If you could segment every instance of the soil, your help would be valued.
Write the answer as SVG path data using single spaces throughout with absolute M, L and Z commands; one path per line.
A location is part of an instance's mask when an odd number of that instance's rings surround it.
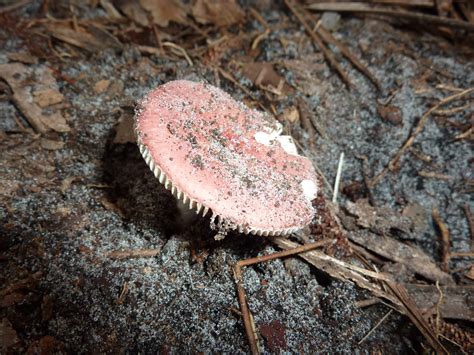
M 474 85 L 473 47 L 468 34 L 448 38 L 425 27 L 407 27 L 384 19 L 343 16 L 333 34 L 359 58 L 380 83 L 381 93 L 332 46 L 355 88 L 348 88 L 282 3 L 272 1 L 261 13 L 273 31 L 260 41 L 258 52 L 249 56 L 249 48 L 256 35 L 264 31 L 262 24 L 249 15 L 237 26 L 221 29 L 205 27 L 211 42 L 226 34 L 227 40 L 207 49 L 206 40 L 195 41 L 202 51 L 189 49 L 193 67 L 186 58 L 168 51 L 164 56 L 142 52 L 136 43 L 121 36 L 121 49 L 107 48 L 89 52 L 56 39 L 37 19 L 45 19 L 41 1 L 32 1 L 16 11 L 0 14 L 0 65 L 17 61 L 11 59 L 13 53 L 28 53 L 21 61 L 30 70 L 50 69 L 63 99 L 45 109 L 62 113 L 70 129 L 67 133 L 50 130 L 42 135 L 32 129 L 26 116 L 12 98 L 12 88 L 0 81 L 0 269 L 0 352 L 133 353 L 206 352 L 247 353 L 249 349 L 239 310 L 232 267 L 237 261 L 278 251 L 267 238 L 233 233 L 217 242 L 207 219 L 196 218 L 190 226 L 182 223 L 173 197 L 154 177 L 133 142 L 118 143 L 116 139 L 118 123 L 131 117 L 136 102 L 156 86 L 175 79 L 205 81 L 220 87 L 239 100 L 271 110 L 298 142 L 301 154 L 308 156 L 332 185 L 341 151 L 345 154 L 338 205 L 368 197 L 374 205 L 400 212 L 415 204 L 421 212 L 420 230 L 411 236 L 391 236 L 411 245 L 416 245 L 440 264 L 442 240 L 430 213 L 436 207 L 450 234 L 450 252 L 470 252 L 472 243 L 465 206 L 473 207 L 472 138 L 458 138 L 473 125 L 473 95 L 447 105 L 443 110 L 468 105 L 448 115 L 433 115 L 394 170 L 387 173 L 369 192 L 364 184 L 364 174 L 373 177 L 384 169 L 409 136 L 424 113 L 442 99 Z M 427 343 L 406 317 L 393 311 L 367 339 L 363 338 L 391 309 L 381 303 L 362 308 L 356 302 L 373 297 L 352 283 L 337 280 L 295 257 L 271 261 L 244 268 L 244 287 L 264 352 L 325 353 L 415 353 L 423 350 Z M 247 61 L 273 63 L 277 75 L 287 80 L 288 92 L 275 98 L 234 68 Z M 473 284 L 465 275 L 472 259 L 459 257 L 450 260 L 449 269 L 458 284 Z M 74 17 L 80 20 L 105 18 L 107 14 L 100 6 L 74 5 Z M 157 250 L 154 257 L 115 258 L 113 252 L 138 249 Z M 67 0 L 48 9 L 54 18 L 66 20 Z M 311 135 L 300 118 L 306 112 L 319 127 Z M 295 106 L 299 109 L 300 121 L 292 122 L 283 114 Z M 225 68 L 248 93 L 218 73 L 217 67 Z M 149 28 L 139 33 L 127 32 L 127 36 L 151 36 Z M 457 325 L 470 333 L 472 323 L 458 321 Z M 364 172 L 362 155 L 368 158 L 368 169 Z M 331 200 L 331 192 L 325 186 L 323 195 Z M 183 31 L 181 25 L 171 24 L 169 28 Z M 416 276 L 416 282 L 431 283 Z

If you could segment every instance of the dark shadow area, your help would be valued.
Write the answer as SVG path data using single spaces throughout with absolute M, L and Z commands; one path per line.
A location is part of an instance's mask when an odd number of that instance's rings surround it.
M 180 213 L 177 207 L 175 198 L 155 177 L 143 159 L 136 145 L 130 144 L 109 144 L 104 154 L 104 183 L 111 186 L 107 191 L 107 199 L 118 207 L 126 221 L 154 231 L 158 234 L 163 234 L 167 240 L 172 234 L 189 242 L 193 251 L 198 254 L 203 250 L 213 250 L 218 248 L 231 249 L 245 257 L 245 255 L 255 255 L 269 243 L 264 237 L 243 234 L 235 232 L 229 232 L 224 240 L 215 240 L 214 236 L 218 233 L 210 228 L 210 211 L 206 217 L 198 216 L 187 225 L 183 225 L 180 221 Z

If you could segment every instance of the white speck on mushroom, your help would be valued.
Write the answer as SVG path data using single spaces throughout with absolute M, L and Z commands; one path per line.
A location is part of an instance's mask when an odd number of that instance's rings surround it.
M 301 184 L 305 198 L 309 200 L 310 201 L 316 198 L 318 190 L 318 189 L 315 183 L 311 180 L 303 180 L 301 183 Z
M 297 149 L 296 145 L 295 145 L 292 137 L 287 135 L 283 135 L 285 136 L 279 136 L 276 138 L 277 140 L 285 151 L 287 153 L 293 155 L 298 155 Z

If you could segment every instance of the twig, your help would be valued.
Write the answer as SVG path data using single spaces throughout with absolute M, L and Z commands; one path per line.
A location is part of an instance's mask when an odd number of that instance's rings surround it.
M 24 1 L 14 2 L 13 4 L 5 6 L 0 8 L 0 14 L 2 14 L 16 10 L 31 2 L 31 0 L 22 0 Z
M 444 295 L 439 285 L 439 284 L 438 280 L 435 285 L 439 293 L 439 297 L 438 301 L 436 305 L 436 334 L 439 335 L 440 331 L 441 311 L 441 306 L 444 300 Z
M 392 314 L 393 310 L 394 309 L 390 309 L 379 321 L 358 343 L 358 345 L 362 344 L 382 323 Z
M 154 257 L 158 255 L 160 251 L 160 249 L 131 249 L 133 250 L 114 251 L 107 253 L 107 257 L 114 259 L 139 258 L 148 257 Z
M 129 282 L 125 281 L 122 288 L 121 292 L 118 298 L 115 302 L 118 306 L 119 305 L 123 304 L 125 298 L 128 292 L 128 283 Z
M 259 351 L 257 343 L 257 338 L 252 323 L 250 311 L 249 311 L 246 299 L 245 290 L 243 286 L 242 268 L 250 265 L 275 259 L 306 252 L 328 244 L 332 241 L 326 240 L 308 244 L 292 249 L 286 250 L 268 255 L 238 261 L 234 267 L 234 276 L 235 278 L 239 302 L 245 329 L 250 346 L 251 354 L 259 354 Z
M 292 2 L 292 0 L 284 0 L 286 5 L 298 20 L 304 27 L 308 34 L 321 50 L 326 58 L 330 64 L 338 73 L 341 77 L 344 82 L 349 88 L 353 87 L 352 83 L 344 70 L 337 61 L 332 53 L 324 44 L 322 40 L 311 28 L 300 13 L 297 11 L 295 6 Z
M 474 104 L 471 102 L 468 103 L 459 107 L 443 110 L 437 110 L 433 113 L 434 115 L 443 116 L 450 116 L 458 112 L 460 112 L 469 109 Z
M 339 160 L 337 172 L 334 186 L 334 190 L 332 200 L 333 203 L 336 203 L 338 194 L 339 188 L 342 172 L 343 165 L 344 159 L 344 154 L 345 153 L 341 152 Z
M 419 176 L 427 178 L 431 178 L 448 181 L 452 180 L 453 178 L 452 176 L 444 174 L 434 172 L 430 171 L 422 170 L 418 172 L 418 174 Z
M 393 170 L 401 157 L 412 145 L 415 139 L 422 131 L 432 113 L 442 106 L 452 101 L 468 95 L 474 91 L 474 88 L 470 88 L 463 91 L 450 96 L 444 99 L 439 102 L 425 113 L 419 121 L 415 128 L 409 137 L 395 155 L 390 161 L 388 165 L 377 175 L 372 179 L 370 184 L 372 188 L 386 175 L 389 170 Z
M 391 9 L 386 7 L 374 6 L 369 6 L 365 4 L 345 2 L 341 2 L 339 3 L 324 3 L 312 4 L 308 6 L 309 9 L 317 11 L 353 12 L 373 14 L 395 17 L 396 18 L 403 18 L 424 24 L 427 23 L 444 26 L 474 31 L 474 25 L 468 22 L 416 12 L 411 12 Z
M 441 236 L 441 240 L 442 248 L 441 253 L 442 267 L 441 267 L 443 271 L 449 272 L 450 250 L 450 235 L 449 231 L 447 227 L 441 218 L 439 210 L 437 208 L 433 208 L 432 212 L 432 216 L 440 232 Z
M 433 330 L 423 316 L 420 310 L 416 305 L 403 286 L 395 283 L 389 280 L 386 284 L 395 296 L 399 299 L 402 304 L 404 312 L 418 329 L 433 348 L 438 354 L 448 354 L 448 352 L 445 348 L 440 342 L 435 334 L 433 334 Z
M 267 30 L 271 29 L 270 28 L 270 27 L 266 21 L 257 10 L 256 10 L 252 7 L 250 7 L 249 10 L 250 14 Z
M 328 31 L 322 26 L 318 26 L 320 27 L 315 30 L 321 37 L 324 41 L 337 47 L 340 51 L 353 65 L 356 68 L 370 80 L 374 85 L 378 91 L 382 91 L 381 85 L 368 69 L 362 64 L 359 60 L 343 43 L 339 41 Z
M 174 43 L 170 42 L 163 42 L 162 45 L 164 47 L 168 47 L 174 49 L 182 55 L 186 60 L 191 67 L 193 66 L 193 63 L 191 59 L 184 48 Z
M 470 234 L 471 244 L 471 250 L 473 250 L 474 248 L 474 219 L 469 205 L 467 203 L 464 205 L 464 209 L 466 217 L 468 224 Z
M 377 205 L 373 196 L 372 190 L 371 187 L 369 175 L 369 161 L 367 156 L 365 155 L 356 155 L 355 157 L 360 160 L 362 160 L 362 168 L 364 183 L 367 190 L 367 193 L 369 201 L 372 206 L 376 207 Z

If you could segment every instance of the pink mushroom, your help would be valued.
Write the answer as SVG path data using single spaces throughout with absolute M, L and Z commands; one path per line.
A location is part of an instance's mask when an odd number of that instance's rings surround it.
M 261 235 L 284 235 L 297 231 L 310 223 L 315 213 L 312 203 L 318 192 L 317 176 L 311 163 L 307 158 L 299 156 L 291 137 L 281 135 L 282 125 L 267 114 L 249 108 L 220 89 L 208 84 L 177 80 L 162 85 L 149 93 L 142 101 L 136 114 L 136 128 L 140 152 L 157 178 L 182 203 L 204 216 L 211 212 L 211 225 L 217 224 L 218 229 L 226 231 L 230 230 Z

